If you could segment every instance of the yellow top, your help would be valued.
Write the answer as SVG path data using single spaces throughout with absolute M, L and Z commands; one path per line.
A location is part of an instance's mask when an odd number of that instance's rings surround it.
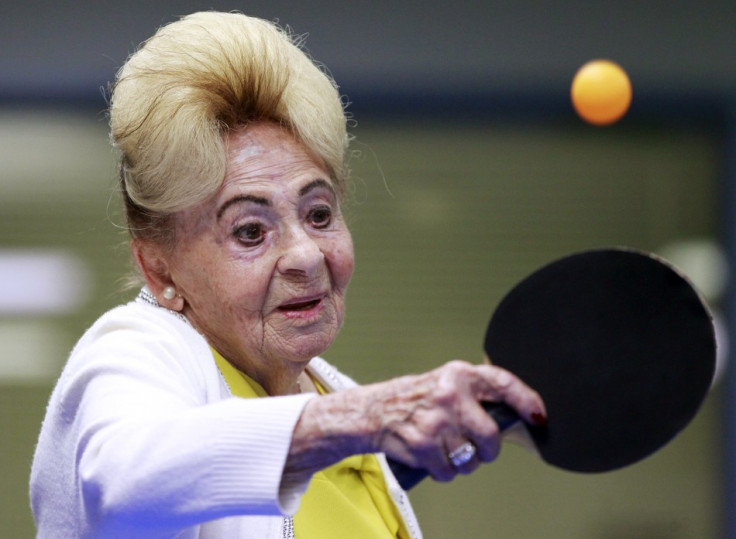
M 377 458 L 371 454 L 352 456 L 314 474 L 294 519 L 295 536 L 299 539 L 342 539 L 347 535 L 362 539 L 410 538 L 402 520 L 389 495 Z M 233 366 L 213 349 L 214 358 L 234 396 L 245 398 L 267 397 L 266 392 L 259 384 Z M 326 393 L 325 389 L 315 381 L 319 393 Z

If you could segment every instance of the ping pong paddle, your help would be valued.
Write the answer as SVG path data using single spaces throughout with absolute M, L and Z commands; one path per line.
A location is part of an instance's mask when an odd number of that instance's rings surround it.
M 687 278 L 663 259 L 644 252 L 619 248 L 579 252 L 548 264 L 521 281 L 501 301 L 492 316 L 485 337 L 485 353 L 491 362 L 516 374 L 542 395 L 549 416 L 546 427 L 524 425 L 524 435 L 533 445 L 532 449 L 547 463 L 568 471 L 594 473 L 620 469 L 647 457 L 665 445 L 692 420 L 708 392 L 715 369 L 716 344 L 712 318 L 707 307 Z M 520 424 L 514 411 L 502 403 L 481 403 L 503 431 Z M 428 474 L 392 460 L 389 464 L 403 489 L 412 488 Z

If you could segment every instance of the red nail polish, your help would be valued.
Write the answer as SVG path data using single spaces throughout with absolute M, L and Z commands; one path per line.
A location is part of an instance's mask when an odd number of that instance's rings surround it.
M 547 426 L 548 420 L 547 416 L 541 412 L 535 412 L 531 414 L 531 417 L 535 425 L 541 427 Z

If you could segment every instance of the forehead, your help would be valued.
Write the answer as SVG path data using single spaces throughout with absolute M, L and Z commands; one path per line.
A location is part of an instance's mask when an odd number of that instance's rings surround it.
M 234 131 L 227 135 L 227 165 L 225 177 L 225 182 L 250 178 L 268 179 L 276 175 L 310 169 L 324 171 L 324 166 L 287 130 L 273 123 L 259 122 Z
M 279 193 L 285 195 L 292 190 L 299 194 L 300 187 L 318 179 L 323 180 L 326 187 L 334 193 L 334 187 L 325 169 L 299 141 L 287 130 L 275 124 L 263 122 L 253 124 L 231 132 L 226 136 L 227 167 L 223 183 L 214 195 L 198 205 L 179 212 L 176 225 L 206 223 L 222 214 L 224 208 L 247 193 L 270 200 Z M 288 189 L 286 184 L 292 184 L 293 189 Z
M 338 197 L 326 171 L 307 149 L 288 131 L 274 124 L 268 123 L 260 123 L 232 133 L 228 138 L 228 159 L 225 177 L 222 185 L 212 202 L 218 219 L 222 216 L 227 208 L 241 202 L 253 202 L 268 207 L 277 200 L 289 200 L 293 203 L 300 198 L 320 187 L 328 190 L 333 198 Z
M 218 217 L 222 215 L 226 206 L 230 206 L 234 201 L 250 199 L 255 202 L 256 197 L 262 205 L 270 205 L 275 198 L 282 198 L 295 200 L 308 192 L 308 186 L 314 187 L 318 185 L 325 187 L 335 195 L 334 189 L 325 170 L 307 149 L 288 131 L 272 123 L 259 123 L 231 133 L 228 138 L 227 166 L 224 181 L 214 201 Z

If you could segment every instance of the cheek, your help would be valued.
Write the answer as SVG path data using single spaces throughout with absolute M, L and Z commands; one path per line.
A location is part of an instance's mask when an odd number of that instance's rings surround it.
M 271 282 L 272 269 L 269 265 L 249 262 L 241 262 L 230 273 L 228 277 L 218 286 L 220 294 L 230 303 L 246 311 L 259 313 L 262 309 L 268 295 Z
M 348 285 L 352 276 L 354 268 L 354 255 L 352 242 L 349 236 L 347 238 L 335 244 L 329 257 L 333 280 L 338 289 L 345 289 Z
M 191 262 L 185 277 L 188 291 L 197 314 L 204 317 L 241 316 L 244 310 L 247 313 L 260 312 L 268 291 L 270 272 L 259 264 L 249 260 L 235 260 L 217 253 L 209 252 Z

